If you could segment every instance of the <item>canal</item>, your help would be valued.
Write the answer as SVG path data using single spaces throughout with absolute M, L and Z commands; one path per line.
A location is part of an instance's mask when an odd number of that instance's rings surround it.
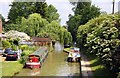
M 48 56 L 42 65 L 41 69 L 40 70 L 36 69 L 38 70 L 26 69 L 24 68 L 20 73 L 15 76 L 80 76 L 80 67 L 79 63 L 69 63 L 66 61 L 68 54 L 64 52 L 63 51 L 63 47 L 58 43 L 56 43 L 55 46 L 55 50 L 53 52 L 49 52 Z

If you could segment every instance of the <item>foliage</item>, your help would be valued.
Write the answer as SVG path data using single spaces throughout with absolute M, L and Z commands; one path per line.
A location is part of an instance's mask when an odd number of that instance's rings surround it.
M 29 46 L 28 48 L 28 45 L 21 45 L 20 48 L 22 51 L 27 50 L 28 50 Z
M 21 59 L 18 61 L 22 64 L 25 65 L 25 61 L 26 62 L 28 58 L 28 54 L 29 55 L 35 51 L 35 47 L 32 46 L 31 48 L 31 46 L 23 45 L 21 46 L 20 47 L 22 51 L 23 51 L 21 55 Z
M 10 48 L 11 46 L 10 42 L 6 40 L 2 40 L 2 47 L 5 48 Z
M 59 41 L 63 44 L 69 44 L 72 40 L 71 34 L 63 27 L 59 24 L 59 20 L 56 20 L 59 18 L 55 16 L 56 17 L 56 18 L 51 17 L 49 18 L 48 16 L 49 20 L 48 22 L 46 19 L 42 18 L 42 16 L 40 14 L 36 13 L 32 14 L 30 14 L 27 19 L 23 17 L 21 21 L 21 24 L 12 24 L 15 25 L 16 30 L 19 30 L 17 31 L 13 31 L 13 30 L 8 32 L 7 37 L 12 38 L 20 38 L 20 40 L 27 40 L 30 38 L 26 35 L 21 33 L 24 32 L 26 33 L 30 36 L 36 36 L 40 37 L 49 38 L 55 41 Z M 51 11 L 48 13 L 52 13 L 50 14 L 51 16 L 54 15 L 52 16 L 57 15 L 59 14 L 55 13 L 58 11 L 51 5 L 50 4 L 48 9 Z M 20 31 L 22 32 L 17 32 Z M 56 21 L 54 21 L 55 19 Z
M 112 76 L 114 75 L 112 74 L 115 74 L 110 71 L 108 70 L 110 69 L 108 69 L 102 64 L 101 59 L 94 54 L 93 54 L 86 52 L 85 53 L 86 49 L 84 48 L 80 49 L 83 50 L 81 52 L 85 55 L 86 55 L 89 60 L 91 69 L 92 69 L 94 78 L 99 78 L 103 77 L 108 78 L 116 78 Z
M 16 30 L 20 29 L 18 28 L 20 27 L 16 24 L 12 24 L 14 23 L 10 24 L 6 24 L 6 26 L 4 28 L 5 31 Z
M 54 20 L 59 20 L 59 13 L 58 15 L 57 10 L 53 5 L 49 5 L 49 7 L 45 1 L 39 2 L 16 2 L 16 0 L 13 1 L 15 2 L 12 2 L 11 6 L 10 4 L 11 8 L 8 16 L 9 22 L 10 23 L 14 23 L 15 24 L 22 20 L 22 17 L 27 18 L 28 18 L 29 15 L 34 13 L 38 13 L 40 15 L 42 15 L 40 16 L 50 22 Z
M 24 32 L 26 27 L 21 26 L 23 25 L 24 25 L 24 21 L 25 20 L 29 18 L 35 17 L 32 15 L 32 14 L 36 13 L 40 15 L 40 17 L 44 19 L 44 20 L 41 21 L 41 22 L 46 23 L 42 21 L 44 21 L 46 19 L 49 23 L 55 20 L 59 22 L 60 22 L 59 15 L 57 12 L 57 10 L 53 5 L 49 5 L 49 7 L 45 1 L 39 2 L 18 2 L 15 0 L 14 1 L 10 6 L 11 6 L 10 13 L 9 11 L 8 17 L 9 21 L 8 21 L 6 26 L 4 27 L 5 31 L 15 30 L 22 31 L 24 30 Z M 34 19 L 30 19 L 26 21 L 25 23 L 28 23 L 29 20 L 31 21 L 31 23 L 35 22 L 35 21 L 32 20 Z M 42 19 L 37 19 L 36 22 L 38 21 L 40 22 L 39 20 L 40 20 Z M 28 26 L 30 24 L 27 24 L 27 25 Z M 31 15 L 31 17 L 29 16 Z M 23 24 L 21 24 L 22 22 Z M 21 27 L 21 30 L 20 28 Z
M 28 19 L 22 18 L 21 29 L 19 30 L 26 33 L 30 36 L 37 36 L 38 33 L 43 30 L 43 26 L 44 28 L 48 23 L 48 21 L 40 16 L 39 14 L 35 13 L 30 15 L 29 15 Z
M 50 5 L 47 7 L 47 10 L 46 17 L 45 17 L 49 23 L 50 22 L 57 20 L 55 21 L 60 21 L 59 16 L 61 16 L 57 13 L 57 9 L 52 5 Z
M 35 13 L 33 14 L 31 14 L 28 18 L 28 19 L 23 18 L 22 21 L 21 26 L 21 30 L 20 31 L 24 32 L 31 36 L 35 36 L 49 38 L 53 40 L 60 41 L 62 43 L 68 44 L 68 43 L 72 41 L 72 38 L 70 33 L 63 27 L 61 27 L 58 21 L 53 21 L 50 23 L 45 19 L 40 16 L 39 14 Z
M 96 17 L 100 15 L 100 9 L 99 8 L 94 6 L 95 5 L 91 5 L 91 1 L 89 2 L 74 2 L 72 3 L 74 6 L 72 10 L 73 10 L 74 14 L 75 15 L 69 15 L 69 21 L 67 21 L 68 28 L 69 32 L 71 32 L 74 42 L 76 39 L 77 30 L 80 25 L 84 25 L 86 23 L 91 19 Z
M 12 22 L 17 23 L 17 21 L 21 20 L 22 16 L 23 17 L 27 18 L 30 14 L 34 13 L 38 13 L 43 17 L 45 17 L 47 9 L 46 10 L 47 6 L 46 2 L 16 2 L 16 0 L 13 1 L 15 2 L 12 2 L 11 6 L 10 4 L 11 7 L 8 17 L 10 23 L 14 23 Z
M 45 30 L 40 31 L 40 32 L 37 36 L 41 37 L 45 37 L 50 38 L 53 40 L 56 40 L 61 42 L 62 43 L 67 44 L 71 42 L 72 40 L 72 38 L 70 32 L 68 32 L 65 28 L 60 26 L 60 24 L 56 21 L 52 21 L 51 23 L 47 24 L 48 25 L 43 28 Z
M 120 72 L 117 77 L 118 78 L 120 78 Z
M 120 61 L 119 63 L 120 59 L 119 57 L 118 59 L 119 53 L 119 49 L 118 49 L 120 44 L 120 40 L 119 35 L 120 37 L 120 33 L 119 29 L 120 31 L 119 23 L 120 25 L 120 20 L 118 16 L 119 15 L 102 15 L 97 18 L 95 18 L 91 20 L 86 24 L 81 26 L 79 26 L 77 34 L 77 43 L 78 41 L 79 45 L 84 46 L 88 48 L 87 51 L 88 52 L 94 54 L 100 58 L 105 66 L 111 70 L 115 72 L 116 72 L 120 71 L 119 69 Z
M 78 32 L 76 32 L 78 28 L 79 24 L 79 22 L 81 19 L 81 15 L 73 15 L 75 16 L 70 16 L 69 21 L 67 23 L 68 27 L 68 31 L 72 33 L 71 34 L 74 40 L 76 37 L 76 33 Z

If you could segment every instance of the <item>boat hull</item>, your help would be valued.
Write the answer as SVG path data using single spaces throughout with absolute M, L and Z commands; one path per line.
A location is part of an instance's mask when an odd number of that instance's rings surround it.
M 40 68 L 41 66 L 40 61 L 39 63 L 33 62 L 32 63 L 28 62 L 26 64 L 26 68 Z
M 80 62 L 81 58 L 79 57 L 75 58 L 69 57 L 67 59 L 68 62 Z

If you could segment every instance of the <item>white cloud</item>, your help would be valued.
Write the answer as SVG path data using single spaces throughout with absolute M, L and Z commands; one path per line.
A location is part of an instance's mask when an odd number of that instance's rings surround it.
M 105 11 L 109 13 L 112 13 L 112 4 L 113 0 L 92 0 L 92 4 L 94 4 L 102 9 L 101 10 L 101 11 Z M 119 11 L 118 10 L 118 3 L 120 0 L 115 0 L 115 12 Z
M 0 4 L 2 2 L 6 3 L 4 2 L 8 3 L 14 1 L 12 0 L 0 0 Z

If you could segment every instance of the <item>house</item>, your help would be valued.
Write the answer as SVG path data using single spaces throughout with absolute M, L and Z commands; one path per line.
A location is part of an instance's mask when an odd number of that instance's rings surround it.
M 45 38 L 35 37 L 31 37 L 31 41 L 32 41 L 34 45 L 39 46 L 41 46 L 50 45 L 52 41 L 50 38 Z
M 30 40 L 27 40 L 19 42 L 19 44 L 25 45 L 29 45 L 42 46 L 50 45 L 52 42 L 53 41 L 49 38 L 45 38 L 35 37 L 30 37 Z

